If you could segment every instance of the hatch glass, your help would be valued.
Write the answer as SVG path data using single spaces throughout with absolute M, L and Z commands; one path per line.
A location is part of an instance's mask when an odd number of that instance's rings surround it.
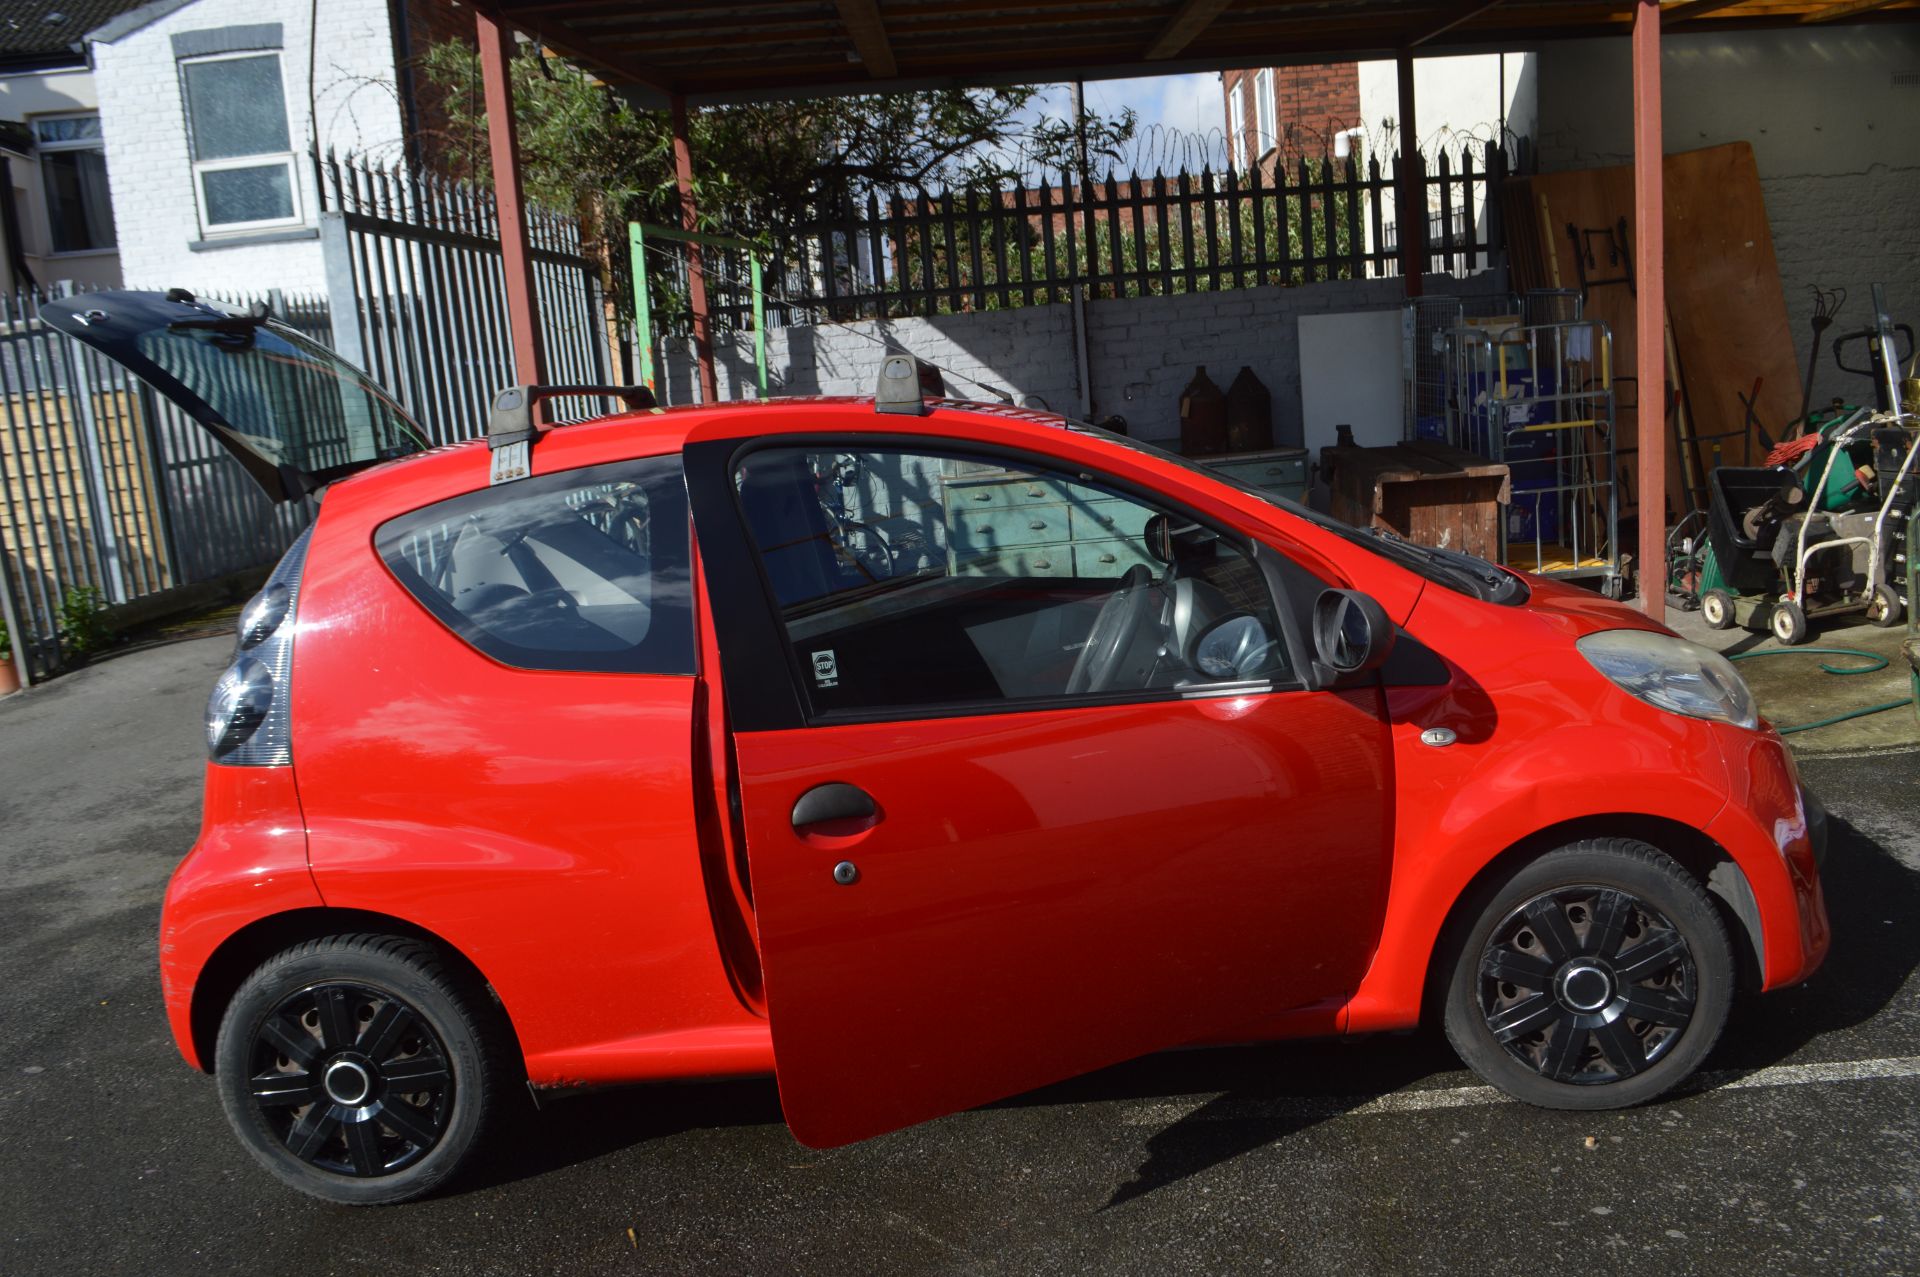
M 274 500 L 293 500 L 358 469 L 425 449 L 424 431 L 366 375 L 300 332 L 258 313 L 239 312 L 193 299 L 177 291 L 170 293 L 119 291 L 84 294 L 45 303 L 40 314 L 52 325 L 127 367 L 212 432 Z

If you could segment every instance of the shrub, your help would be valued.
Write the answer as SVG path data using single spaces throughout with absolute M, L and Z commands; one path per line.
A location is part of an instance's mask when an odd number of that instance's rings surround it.
M 74 655 L 83 656 L 99 650 L 110 637 L 104 618 L 105 599 L 97 588 L 89 586 L 67 588 L 59 607 L 59 624 L 63 645 Z

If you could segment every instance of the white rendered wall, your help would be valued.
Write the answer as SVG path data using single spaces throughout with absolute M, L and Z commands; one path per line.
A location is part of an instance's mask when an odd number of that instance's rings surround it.
M 1534 53 L 1512 53 L 1416 58 L 1414 62 L 1415 112 L 1421 150 L 1431 155 L 1440 145 L 1456 151 L 1466 138 L 1496 142 L 1502 118 L 1511 134 L 1532 137 L 1538 120 Z M 1363 150 L 1385 161 L 1398 148 L 1399 116 L 1397 64 L 1391 59 L 1358 63 L 1361 124 L 1368 130 Z
M 303 155 L 316 139 L 322 149 L 354 150 L 389 159 L 397 157 L 404 133 L 394 85 L 392 38 L 386 0 L 328 0 L 316 6 L 302 0 L 196 0 L 113 42 L 92 45 L 123 270 L 129 286 L 162 287 L 178 285 L 258 294 L 269 288 L 319 291 L 324 285 L 313 174 Z M 282 24 L 282 75 L 298 188 L 302 238 L 247 243 L 247 236 L 204 236 L 199 223 L 180 78 L 171 40 L 174 33 L 269 22 Z M 309 103 L 310 18 L 317 13 L 318 38 Z
M 41 172 L 37 157 L 11 155 L 10 169 L 16 205 L 21 221 L 25 255 L 36 280 L 44 287 L 67 281 L 86 286 L 111 286 L 120 282 L 119 256 L 115 249 L 53 255 Z M 0 75 L 0 120 L 30 124 L 35 116 L 93 111 L 98 107 L 92 73 L 82 68 Z
M 1440 151 L 1445 150 L 1457 167 L 1462 149 L 1470 146 L 1476 165 L 1484 160 L 1481 144 L 1501 141 L 1503 120 L 1507 137 L 1533 137 L 1538 121 L 1535 54 L 1522 52 L 1418 58 L 1414 62 L 1415 115 L 1420 149 L 1436 170 Z M 1396 61 L 1381 60 L 1358 63 L 1360 120 L 1367 134 L 1354 145 L 1354 154 L 1376 157 L 1384 171 L 1400 145 L 1400 113 Z M 1485 187 L 1478 187 L 1470 216 L 1481 234 L 1485 235 Z M 1393 192 L 1385 193 L 1382 216 L 1395 219 Z M 1370 222 L 1365 227 L 1368 252 L 1374 249 Z M 1430 195 L 1430 214 L 1440 212 L 1438 199 Z

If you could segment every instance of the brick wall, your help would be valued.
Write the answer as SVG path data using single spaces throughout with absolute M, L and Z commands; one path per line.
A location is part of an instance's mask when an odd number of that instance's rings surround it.
M 309 21 L 316 8 L 303 0 L 196 0 L 111 43 L 93 45 L 109 179 L 124 277 L 132 288 L 182 284 L 214 291 L 320 290 L 324 278 L 317 232 L 317 198 L 311 166 L 300 158 L 317 135 L 320 145 L 397 159 L 402 134 L 394 86 L 393 47 L 386 0 L 328 0 L 319 6 L 311 113 L 308 93 Z M 302 225 L 274 243 L 246 236 L 210 237 L 202 233 L 177 61 L 170 38 L 174 33 L 274 22 L 282 24 L 281 70 Z
M 1273 72 L 1274 138 L 1259 139 L 1258 69 L 1249 69 L 1224 72 L 1222 85 L 1229 100 L 1240 83 L 1246 84 L 1246 120 L 1248 155 L 1258 157 L 1275 148 L 1281 161 L 1331 154 L 1333 133 L 1360 123 L 1360 96 L 1358 66 L 1355 62 L 1275 68 Z M 1225 108 L 1223 128 L 1231 128 L 1231 109 Z
M 472 169 L 466 158 L 449 155 L 449 117 L 444 100 L 428 83 L 417 67 L 432 46 L 455 40 L 471 48 L 477 46 L 473 9 L 466 6 L 449 4 L 439 0 L 402 0 L 404 34 L 400 44 L 400 74 L 403 92 L 411 89 L 413 112 L 408 124 L 413 150 L 427 167 L 451 174 L 465 174 Z
M 1297 320 L 1304 313 L 1398 308 L 1404 293 L 1399 279 L 1381 279 L 1095 301 L 1085 306 L 1094 417 L 1121 414 L 1135 437 L 1152 440 L 1178 438 L 1177 397 L 1201 364 L 1224 390 L 1242 365 L 1251 367 L 1273 394 L 1276 438 L 1302 436 Z M 1063 304 L 937 316 L 774 330 L 769 334 L 768 357 L 773 394 L 871 395 L 882 358 L 890 344 L 1019 396 L 1037 393 L 1054 409 L 1077 414 L 1080 404 L 1070 306 Z M 725 337 L 715 343 L 721 397 L 746 398 L 753 381 L 752 342 Z M 690 341 L 669 341 L 661 381 L 665 402 L 686 404 L 698 396 Z M 1477 295 L 1490 291 L 1491 274 L 1461 280 L 1430 275 L 1427 292 Z M 988 398 L 978 387 L 952 378 L 948 389 L 961 397 Z M 1398 364 L 1380 370 L 1382 377 L 1398 378 Z

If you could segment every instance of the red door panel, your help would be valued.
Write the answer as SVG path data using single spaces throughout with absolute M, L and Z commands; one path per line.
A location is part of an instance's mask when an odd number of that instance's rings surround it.
M 780 1091 L 789 1124 L 800 1141 L 819 1148 L 851 1142 L 1170 1046 L 1223 1036 L 1272 1014 L 1354 989 L 1374 947 L 1383 906 L 1391 821 L 1388 740 L 1377 691 L 1344 694 L 1299 692 L 744 733 L 737 748 Z M 857 785 L 877 804 L 877 821 L 837 821 L 809 837 L 791 826 L 794 803 L 814 785 Z M 847 860 L 859 870 L 850 886 L 836 882 L 834 867 Z

